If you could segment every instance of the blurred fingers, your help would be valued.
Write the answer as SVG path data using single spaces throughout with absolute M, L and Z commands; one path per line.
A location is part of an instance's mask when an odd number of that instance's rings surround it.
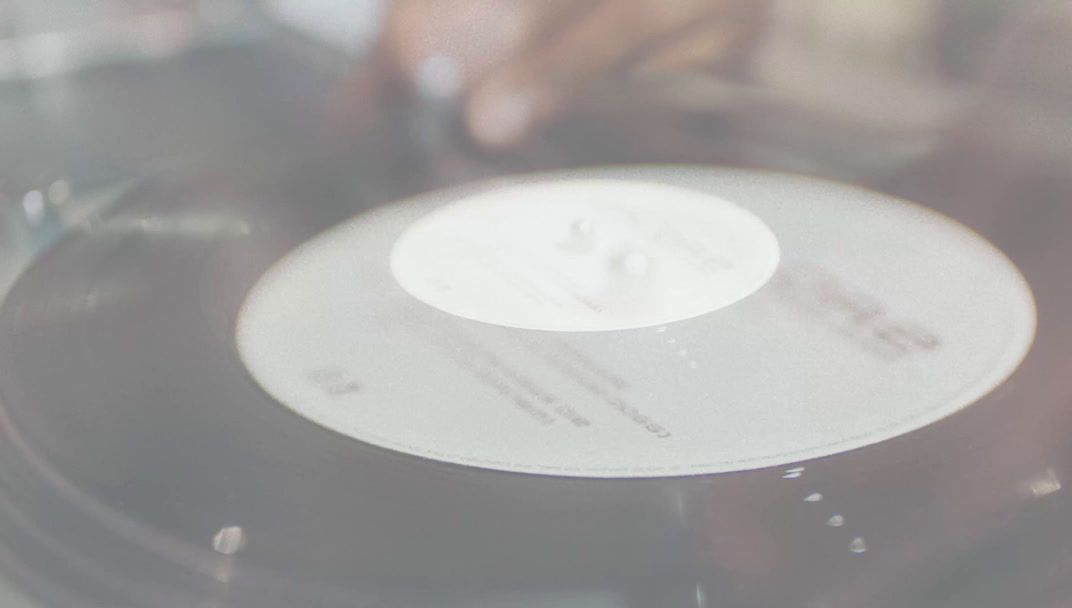
M 699 21 L 716 17 L 724 3 L 718 0 L 663 0 L 659 2 L 604 0 L 544 41 L 542 45 L 491 72 L 476 88 L 466 106 L 466 123 L 477 142 L 490 147 L 509 146 L 524 138 L 531 130 L 562 109 L 593 80 L 621 66 L 659 40 L 668 37 Z

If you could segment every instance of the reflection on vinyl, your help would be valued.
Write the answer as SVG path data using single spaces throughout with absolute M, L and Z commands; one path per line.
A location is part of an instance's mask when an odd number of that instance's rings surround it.
M 475 195 L 440 193 L 362 214 L 283 259 L 254 290 L 238 319 L 240 353 L 257 381 L 283 403 L 315 422 L 368 443 L 438 460 L 508 471 L 591 477 L 661 477 L 752 469 L 837 453 L 899 435 L 949 415 L 1000 385 L 1018 365 L 1034 338 L 1035 311 L 1028 286 L 1007 259 L 979 236 L 931 211 L 860 190 L 787 176 L 696 168 L 658 167 L 575 172 L 487 184 Z M 710 195 L 686 207 L 679 205 L 698 192 Z

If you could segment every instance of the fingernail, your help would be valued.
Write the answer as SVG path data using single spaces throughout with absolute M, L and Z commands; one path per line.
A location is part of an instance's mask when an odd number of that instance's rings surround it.
M 530 125 L 533 115 L 533 108 L 531 98 L 515 91 L 485 91 L 477 95 L 470 107 L 468 122 L 473 136 L 482 144 L 493 147 L 509 145 L 521 139 Z

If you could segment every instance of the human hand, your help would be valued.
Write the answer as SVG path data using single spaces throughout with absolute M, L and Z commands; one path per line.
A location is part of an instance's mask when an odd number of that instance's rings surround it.
M 569 108 L 587 86 L 601 78 L 625 71 L 662 71 L 725 62 L 735 57 L 754 33 L 764 3 L 754 0 L 467 0 L 397 0 L 387 21 L 382 49 L 390 69 L 425 95 L 461 98 L 467 130 L 478 143 L 488 147 L 504 147 L 518 143 L 538 127 Z

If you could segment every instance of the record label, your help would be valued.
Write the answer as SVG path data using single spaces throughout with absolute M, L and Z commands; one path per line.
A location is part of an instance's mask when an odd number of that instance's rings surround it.
M 451 463 L 515 472 L 584 477 L 646 477 L 731 472 L 842 453 L 919 429 L 968 406 L 1009 378 L 1035 339 L 1035 306 L 1029 287 L 1012 263 L 982 237 L 936 212 L 880 194 L 817 180 L 753 172 L 679 167 L 650 167 L 571 172 L 496 182 L 471 193 L 439 192 L 367 212 L 305 244 L 269 270 L 248 297 L 237 324 L 238 349 L 253 378 L 283 405 L 325 427 L 375 446 Z
M 441 208 L 409 227 L 393 248 L 391 266 L 396 280 L 413 296 L 430 305 L 465 318 L 517 328 L 563 331 L 621 330 L 664 324 L 716 311 L 754 293 L 770 279 L 780 258 L 776 238 L 758 218 L 736 205 L 709 194 L 648 182 L 604 179 L 518 185 L 494 189 Z

